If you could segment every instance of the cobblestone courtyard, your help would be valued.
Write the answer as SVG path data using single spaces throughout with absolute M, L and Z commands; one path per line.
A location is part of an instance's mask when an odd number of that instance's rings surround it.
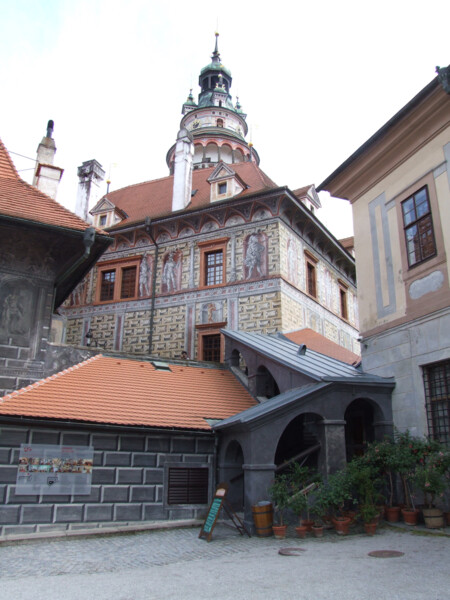
M 351 599 L 450 600 L 450 577 L 447 572 L 450 553 L 450 537 L 390 528 L 381 529 L 373 538 L 358 533 L 342 538 L 330 531 L 322 540 L 289 538 L 282 541 L 271 538 L 241 537 L 236 530 L 221 524 L 216 527 L 211 543 L 198 538 L 198 528 L 179 529 L 60 540 L 44 540 L 0 546 L 0 600 L 107 600 L 200 599 L 214 597 L 220 600 L 231 598 L 271 599 Z M 367 556 L 369 551 L 388 549 L 404 552 L 404 556 L 390 559 L 378 559 Z M 297 556 L 281 556 L 277 550 L 286 547 L 300 547 L 305 550 Z

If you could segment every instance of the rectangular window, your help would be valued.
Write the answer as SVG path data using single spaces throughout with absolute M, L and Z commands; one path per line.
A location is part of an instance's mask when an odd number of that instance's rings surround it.
M 340 314 L 343 319 L 348 320 L 348 289 L 346 285 L 339 280 L 339 287 L 340 309 Z
M 168 472 L 168 505 L 181 504 L 207 504 L 208 500 L 208 484 L 209 468 L 191 468 L 169 467 Z
M 317 297 L 316 274 L 316 265 L 309 261 L 308 260 L 306 264 L 307 268 L 307 290 L 308 294 L 314 297 Z
M 120 295 L 121 299 L 126 299 L 131 298 L 135 296 L 136 284 L 137 266 L 130 266 L 122 269 L 121 291 Z
M 436 249 L 430 205 L 428 194 L 428 189 L 426 186 L 402 202 L 402 211 L 406 244 L 406 248 L 409 267 L 413 266 L 436 254 Z
M 114 294 L 116 271 L 114 270 L 110 270 L 106 271 L 101 271 L 101 280 L 100 301 L 110 301 L 114 299 Z
M 199 287 L 205 287 L 223 285 L 226 280 L 226 261 L 227 243 L 229 238 L 222 238 L 210 241 L 200 242 L 198 244 L 200 252 L 200 276 Z
M 221 339 L 220 334 L 213 334 L 211 335 L 203 335 L 202 338 L 203 353 L 202 360 L 216 362 L 220 362 Z
M 429 434 L 432 438 L 450 447 L 450 359 L 423 367 L 423 372 L 427 415 Z
M 102 227 L 106 226 L 107 220 L 107 215 L 100 215 L 99 218 L 99 226 Z
M 137 298 L 138 292 L 138 280 L 139 264 L 140 258 L 132 260 L 128 260 L 122 262 L 104 263 L 98 265 L 98 282 L 96 298 L 96 302 L 112 302 L 120 300 Z
M 227 182 L 223 182 L 218 184 L 218 194 L 225 194 L 227 191 Z
M 205 256 L 205 285 L 208 286 L 217 285 L 223 283 L 223 252 L 220 250 L 212 252 L 207 252 Z

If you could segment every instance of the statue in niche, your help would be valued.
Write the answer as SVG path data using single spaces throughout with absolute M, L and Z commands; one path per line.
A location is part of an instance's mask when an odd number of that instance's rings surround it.
M 247 242 L 246 254 L 244 262 L 244 266 L 246 267 L 246 279 L 250 279 L 256 277 L 263 277 L 265 273 L 266 252 L 265 239 L 263 234 L 258 229 L 258 232 L 252 234 L 248 237 Z
M 222 306 L 217 303 L 210 302 L 202 305 L 202 324 L 208 324 L 213 323 L 222 322 L 223 319 L 222 314 Z
M 139 274 L 139 296 L 141 297 L 150 296 L 150 273 L 149 258 L 146 251 L 142 256 L 141 260 Z
M 165 286 L 165 291 L 170 292 L 176 291 L 179 287 L 179 274 L 181 261 L 178 260 L 178 253 L 174 251 L 170 251 L 164 263 L 163 269 L 162 280 L 163 286 Z

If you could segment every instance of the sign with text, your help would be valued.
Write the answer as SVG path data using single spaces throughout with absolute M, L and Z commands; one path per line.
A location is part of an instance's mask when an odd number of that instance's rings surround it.
M 206 517 L 198 537 L 204 537 L 209 542 L 211 539 L 212 533 L 217 520 L 228 490 L 228 483 L 221 483 L 217 488 L 208 510 Z
M 22 444 L 20 449 L 18 471 L 16 485 L 16 495 L 69 495 L 73 494 L 86 495 L 90 493 L 91 489 L 94 449 L 88 446 L 63 446 L 36 444 Z

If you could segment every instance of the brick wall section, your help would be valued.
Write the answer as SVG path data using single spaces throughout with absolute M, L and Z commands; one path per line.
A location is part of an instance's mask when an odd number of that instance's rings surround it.
M 282 326 L 281 331 L 291 331 L 303 328 L 304 326 L 304 309 L 299 303 L 286 295 L 283 295 L 283 300 L 281 304 L 282 308 Z
M 204 515 L 207 505 L 168 506 L 165 500 L 166 465 L 175 463 L 190 466 L 208 467 L 210 471 L 210 496 L 214 485 L 214 440 L 212 434 L 149 432 L 141 433 L 79 429 L 75 430 L 61 430 L 38 427 L 25 428 L 2 423 L 0 429 L 0 534 L 30 533 L 38 531 L 77 529 L 111 525 L 111 524 L 175 518 L 194 518 Z M 21 443 L 79 445 L 94 446 L 94 465 L 90 495 L 61 496 L 57 495 L 19 496 L 15 493 L 19 451 Z
M 264 294 L 257 294 L 239 298 L 239 331 L 259 332 L 265 334 L 274 333 L 281 330 L 281 325 L 280 294 L 276 292 Z
M 137 353 L 148 353 L 149 342 L 148 338 L 149 332 L 149 327 L 150 311 L 137 311 L 126 313 L 123 329 L 123 338 L 122 349 L 124 352 Z
M 79 318 L 69 319 L 68 318 L 67 322 L 65 338 L 67 344 L 72 345 L 78 345 L 82 342 L 83 320 Z

